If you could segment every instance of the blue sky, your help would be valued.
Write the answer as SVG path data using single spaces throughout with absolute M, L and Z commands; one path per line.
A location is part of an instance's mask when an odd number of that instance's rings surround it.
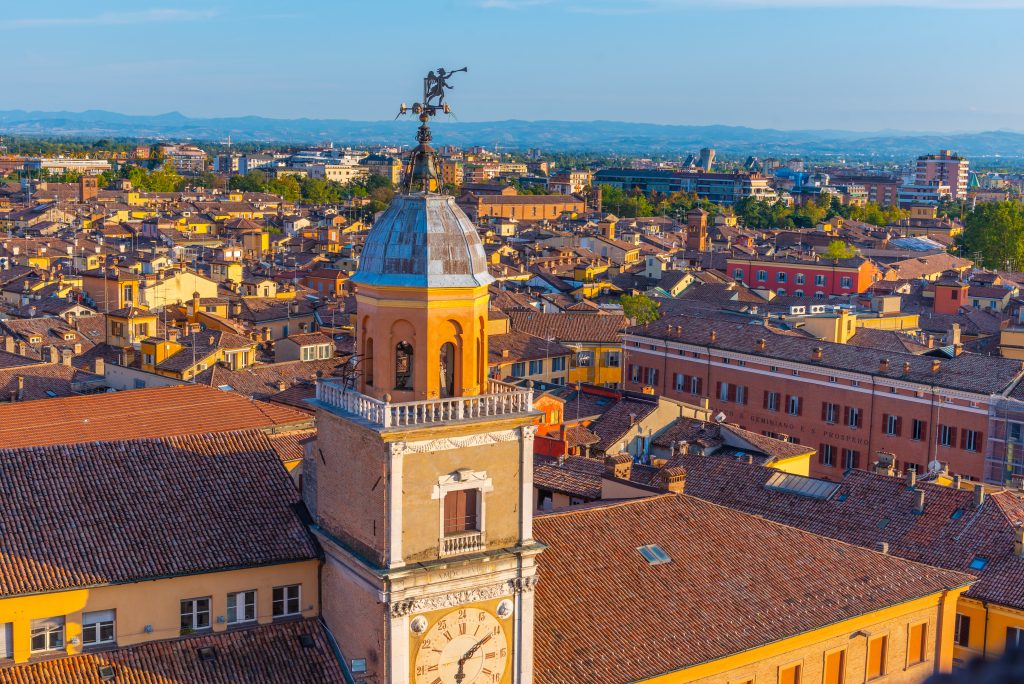
M 2 108 L 62 110 L 106 109 L 139 115 L 176 111 L 192 116 L 262 116 L 367 119 L 389 119 L 400 102 L 416 99 L 423 73 L 436 66 L 469 67 L 469 74 L 459 74 L 450 99 L 460 120 L 537 119 L 642 121 L 655 123 L 747 125 L 756 127 L 934 131 L 1023 130 L 1024 0 L 534 0 L 304 0 L 108 1 L 52 0 L 46 3 L 5 3 L 0 36 L 8 56 Z

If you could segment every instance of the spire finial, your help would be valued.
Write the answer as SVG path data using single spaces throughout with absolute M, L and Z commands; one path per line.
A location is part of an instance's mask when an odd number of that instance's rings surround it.
M 467 67 L 447 72 L 443 67 L 429 72 L 424 79 L 422 102 L 415 102 L 411 108 L 412 113 L 417 114 L 421 124 L 417 132 L 417 140 L 419 144 L 412 152 L 404 183 L 406 192 L 413 192 L 415 187 L 424 192 L 429 192 L 440 185 L 436 154 L 429 144 L 432 136 L 428 123 L 431 117 L 435 116 L 440 112 L 451 114 L 450 106 L 445 101 L 445 90 L 453 88 L 447 81 L 456 73 L 469 71 Z M 409 109 L 403 102 L 396 118 L 408 113 Z

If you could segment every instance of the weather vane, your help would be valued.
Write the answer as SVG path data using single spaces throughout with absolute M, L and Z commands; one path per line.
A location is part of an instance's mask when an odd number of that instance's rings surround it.
M 468 67 L 447 71 L 443 68 L 439 68 L 435 71 L 430 71 L 424 79 L 422 102 L 415 102 L 411 108 L 402 103 L 397 118 L 410 112 L 418 116 L 421 123 L 417 133 L 418 147 L 413 151 L 406 176 L 405 185 L 407 192 L 412 192 L 414 186 L 419 185 L 424 192 L 431 192 L 439 183 L 436 155 L 429 144 L 432 136 L 428 125 L 429 119 L 440 112 L 451 114 L 451 108 L 445 100 L 446 91 L 453 88 L 447 83 L 453 75 L 460 72 L 468 72 Z
M 419 115 L 420 120 L 425 123 L 431 117 L 440 112 L 451 114 L 450 106 L 445 101 L 445 89 L 452 89 L 452 86 L 448 84 L 448 80 L 455 74 L 461 72 L 468 72 L 468 68 L 464 67 L 453 71 L 447 71 L 443 68 L 439 68 L 435 71 L 430 71 L 424 79 L 423 94 L 423 101 L 414 103 L 411 108 L 412 113 Z M 409 112 L 410 108 L 403 103 L 396 118 Z

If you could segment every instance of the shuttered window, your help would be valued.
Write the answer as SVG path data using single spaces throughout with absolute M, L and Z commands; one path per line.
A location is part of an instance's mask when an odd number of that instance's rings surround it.
M 792 665 L 786 667 L 780 668 L 778 680 L 780 684 L 801 684 L 801 665 Z
M 869 679 L 877 678 L 886 674 L 887 644 L 887 636 L 882 636 L 870 640 L 868 644 L 867 674 Z
M 908 666 L 923 662 L 926 658 L 925 647 L 926 649 L 926 623 L 923 623 L 915 625 L 911 625 L 908 630 L 907 661 Z
M 471 489 L 453 491 L 446 493 L 444 501 L 444 535 L 457 534 L 463 532 L 479 530 L 478 519 L 478 502 L 479 490 Z
M 825 658 L 823 678 L 823 684 L 843 684 L 845 680 L 846 652 L 845 649 L 826 654 Z

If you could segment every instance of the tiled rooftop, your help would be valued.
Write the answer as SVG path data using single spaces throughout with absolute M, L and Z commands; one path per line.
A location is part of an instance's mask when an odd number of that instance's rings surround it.
M 917 564 L 753 517 L 688 496 L 668 495 L 538 517 L 534 527 L 536 537 L 549 547 L 543 554 L 536 601 L 535 638 L 535 680 L 538 684 L 615 683 L 636 681 L 737 653 L 950 588 L 967 586 L 972 576 Z M 671 561 L 651 566 L 636 549 L 652 543 L 661 547 Z
M 317 550 L 293 508 L 299 497 L 276 452 L 262 432 L 250 431 L 210 435 L 131 440 L 0 450 L 0 539 L 0 596 L 10 596 L 278 563 L 317 558 Z

